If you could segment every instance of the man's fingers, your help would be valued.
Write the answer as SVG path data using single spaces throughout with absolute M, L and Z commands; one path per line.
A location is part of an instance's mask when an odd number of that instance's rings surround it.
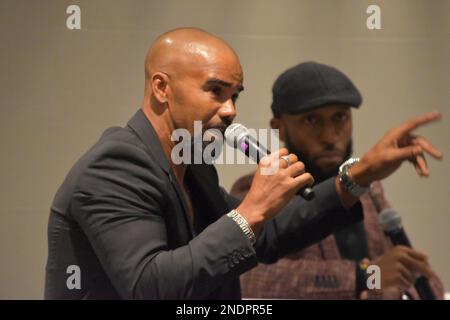
M 414 162 L 416 169 L 419 175 L 424 176 L 429 176 L 429 171 L 427 163 L 423 153 L 416 156 L 413 162 Z
M 292 177 L 296 177 L 304 173 L 305 171 L 305 167 L 303 163 L 299 161 L 297 161 L 291 165 L 286 169 L 287 173 Z
M 401 258 L 401 262 L 411 271 L 415 272 L 415 271 L 420 273 L 428 278 L 432 276 L 432 271 L 427 261 L 423 261 L 422 259 L 417 259 L 413 257 L 408 254 L 409 255 L 402 256 Z
M 423 172 L 421 171 L 420 167 L 417 163 L 415 159 L 410 161 L 412 162 L 411 163 L 413 164 L 416 171 L 417 175 L 422 176 L 424 176 Z
M 427 262 L 428 260 L 428 256 L 424 253 L 409 247 L 404 247 L 404 249 L 409 256 L 417 260 L 422 260 L 420 261 Z
M 363 291 L 360 293 L 360 300 L 368 300 L 369 296 L 369 294 L 367 290 Z
M 289 154 L 289 152 L 287 148 L 282 148 L 270 154 L 269 157 L 272 159 L 276 159 Z
M 299 189 L 303 187 L 310 186 L 314 183 L 314 179 L 310 173 L 304 173 L 294 178 L 294 183 L 295 183 L 297 188 Z
M 291 154 L 282 157 L 286 159 L 289 161 L 281 160 L 286 166 L 283 167 L 287 168 L 289 165 L 289 167 L 295 163 L 298 162 L 298 157 L 294 154 L 291 153 Z
M 411 279 L 407 276 L 404 276 L 410 271 L 407 271 L 407 268 L 403 266 L 404 270 L 407 272 L 400 270 L 395 271 L 397 272 L 394 279 L 395 282 L 385 289 L 389 289 L 392 288 L 392 285 L 397 288 L 401 290 L 405 290 L 409 289 L 414 282 L 409 280 Z M 412 275 L 411 273 L 411 277 L 413 277 Z
M 274 152 L 269 155 L 267 155 L 260 160 L 259 165 L 263 167 L 278 167 L 279 163 L 279 161 L 285 162 L 284 160 L 280 160 L 281 157 L 289 154 L 289 152 L 286 148 L 282 148 Z M 287 165 L 283 166 L 286 167 Z
M 414 274 L 407 268 L 402 264 L 399 264 L 398 269 L 399 267 L 399 271 L 402 276 L 403 279 L 407 281 L 403 284 L 405 284 L 406 288 L 403 289 L 407 289 L 414 284 L 415 280 Z
M 417 136 L 419 137 L 416 137 L 412 140 L 413 144 L 421 146 L 423 150 L 432 156 L 437 159 L 442 159 L 443 155 L 442 152 L 432 145 L 428 140 L 423 137 Z
M 412 118 L 398 127 L 393 131 L 395 135 L 399 137 L 410 132 L 411 131 L 421 126 L 438 120 L 441 119 L 441 114 L 438 112 L 429 112 Z
M 429 176 L 429 171 L 427 163 L 425 157 L 423 153 L 422 153 L 418 155 L 409 159 L 408 159 L 414 166 L 418 175 L 421 176 Z
M 262 158 L 260 162 L 262 162 L 268 164 L 278 159 L 282 156 L 288 155 L 289 153 L 287 149 L 288 148 L 282 148 L 278 150 L 277 150 L 266 156 Z
M 428 165 L 424 153 L 425 152 L 437 159 L 442 159 L 442 153 L 436 148 L 426 139 L 422 137 L 417 137 L 413 136 L 407 141 L 408 145 L 400 148 L 394 151 L 392 156 L 394 161 L 400 161 L 407 160 L 413 163 L 413 164 L 419 176 L 428 176 L 429 172 Z
M 395 161 L 400 161 L 416 159 L 416 156 L 420 155 L 422 152 L 422 147 L 418 145 L 412 145 L 393 150 L 390 151 L 390 160 Z
M 298 157 L 294 154 L 290 153 L 292 154 L 284 155 L 283 154 L 280 158 L 274 159 L 274 161 L 278 161 L 278 163 L 279 167 L 284 169 L 289 167 L 295 163 L 298 162 Z

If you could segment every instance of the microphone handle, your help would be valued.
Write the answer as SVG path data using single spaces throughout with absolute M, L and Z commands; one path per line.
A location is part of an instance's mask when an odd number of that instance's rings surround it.
M 299 195 L 303 198 L 308 201 L 312 200 L 314 198 L 315 194 L 313 189 L 309 187 L 303 187 L 305 188 L 301 188 L 297 193 L 297 195 Z
M 415 288 L 419 295 L 422 300 L 436 300 L 436 297 L 429 283 L 427 278 L 423 276 L 422 276 L 417 279 L 415 284 Z
M 412 248 L 411 242 L 410 241 L 406 234 L 406 233 L 403 228 L 399 228 L 397 229 L 396 229 L 387 233 L 390 238 L 393 245 L 401 245 L 406 246 Z
M 436 297 L 426 277 L 420 276 L 416 281 L 414 286 L 419 295 L 422 300 L 436 300 Z M 388 233 L 392 243 L 395 245 L 403 245 L 412 248 L 412 245 L 403 228 L 399 228 L 399 229 L 389 232 Z

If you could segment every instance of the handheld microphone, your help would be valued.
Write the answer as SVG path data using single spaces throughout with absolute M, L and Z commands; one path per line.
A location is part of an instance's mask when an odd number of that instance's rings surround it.
M 401 217 L 399 213 L 392 209 L 383 209 L 379 215 L 379 221 L 386 234 L 390 237 L 391 240 L 394 245 L 402 245 L 412 248 L 411 243 L 402 225 Z M 432 290 L 426 277 L 422 276 L 417 279 L 415 284 L 415 288 L 419 295 L 422 300 L 436 300 L 436 296 Z
M 257 139 L 256 139 L 250 135 L 247 128 L 241 124 L 236 123 L 231 125 L 226 129 L 225 133 L 225 137 L 227 144 L 234 148 L 238 149 L 244 153 L 248 157 L 255 161 L 257 163 L 265 156 L 270 154 L 270 151 L 266 147 L 259 143 Z M 306 200 L 309 201 L 314 198 L 314 189 L 307 187 L 299 190 L 297 193 L 301 196 Z

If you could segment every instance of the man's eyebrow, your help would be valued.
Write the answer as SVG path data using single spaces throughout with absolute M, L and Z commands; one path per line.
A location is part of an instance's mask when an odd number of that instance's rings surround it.
M 208 79 L 203 86 L 204 87 L 214 85 L 220 85 L 224 87 L 228 88 L 232 87 L 232 84 L 223 80 L 216 78 L 210 78 L 212 79 Z M 240 92 L 244 90 L 243 84 L 238 87 L 238 91 Z

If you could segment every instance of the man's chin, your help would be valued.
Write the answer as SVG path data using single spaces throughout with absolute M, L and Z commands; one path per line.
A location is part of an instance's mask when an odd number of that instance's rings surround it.
M 334 176 L 337 174 L 340 164 L 339 162 L 332 162 L 334 163 L 329 163 L 326 165 L 317 165 L 316 168 L 318 172 L 319 174 L 320 172 L 321 177 L 326 178 Z
M 315 166 L 322 170 L 323 171 L 327 171 L 338 168 L 343 161 L 343 158 L 340 156 L 334 156 L 332 157 L 322 157 L 315 161 Z

